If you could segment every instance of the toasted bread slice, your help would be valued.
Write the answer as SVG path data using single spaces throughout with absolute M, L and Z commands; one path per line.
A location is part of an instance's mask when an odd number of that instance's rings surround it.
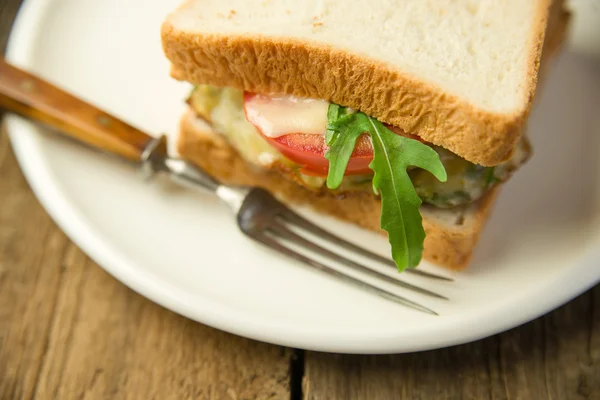
M 451 151 L 472 162 L 487 166 L 500 164 L 508 159 L 521 137 L 534 95 L 547 24 L 563 13 L 562 0 L 556 0 L 553 8 L 550 0 L 474 2 L 470 0 L 446 1 L 404 0 L 400 1 L 358 0 L 344 3 L 342 13 L 338 2 L 331 0 L 281 0 L 276 2 L 239 0 L 188 0 L 184 5 L 168 17 L 162 28 L 163 47 L 173 66 L 173 77 L 195 83 L 205 83 L 264 93 L 284 93 L 327 100 L 357 109 Z
M 190 110 L 182 119 L 177 148 L 181 156 L 200 166 L 224 183 L 257 186 L 262 187 L 278 196 L 288 203 L 309 206 L 316 210 L 355 224 L 370 230 L 386 234 L 380 227 L 381 202 L 372 192 L 349 192 L 341 196 L 329 191 L 319 192 L 310 191 L 294 182 L 293 176 L 287 176 L 286 168 L 279 168 L 275 165 L 268 170 L 258 168 L 244 161 L 225 139 L 213 131 L 209 125 L 199 118 Z M 473 205 L 446 210 L 424 206 L 421 210 L 426 237 L 424 248 L 424 259 L 452 269 L 463 269 L 468 263 L 477 240 L 490 211 L 498 189 L 494 189 Z

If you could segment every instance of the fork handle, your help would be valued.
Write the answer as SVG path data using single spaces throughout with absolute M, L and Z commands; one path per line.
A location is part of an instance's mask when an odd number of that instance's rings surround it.
M 128 160 L 136 162 L 141 162 L 143 151 L 154 138 L 47 82 L 0 59 L 0 108 L 17 114 L 41 123 L 79 141 L 98 149 L 121 156 Z

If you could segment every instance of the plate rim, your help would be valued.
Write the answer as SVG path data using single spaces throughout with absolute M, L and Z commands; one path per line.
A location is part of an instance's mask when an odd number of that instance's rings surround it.
M 600 268 L 595 275 L 593 266 L 600 258 L 600 248 L 591 248 L 573 263 L 578 265 L 579 275 L 567 284 L 559 279 L 530 293 L 528 297 L 537 299 L 534 306 L 518 308 L 497 305 L 498 310 L 487 309 L 487 315 L 469 314 L 465 321 L 470 329 L 466 330 L 457 325 L 457 321 L 436 326 L 442 328 L 408 341 L 398 332 L 392 337 L 372 331 L 367 337 L 358 338 L 345 330 L 324 332 L 316 329 L 308 329 L 287 323 L 274 323 L 269 319 L 248 318 L 240 311 L 207 298 L 203 304 L 192 304 L 176 294 L 150 274 L 140 275 L 139 269 L 129 266 L 134 262 L 110 250 L 109 246 L 93 234 L 94 230 L 60 192 L 56 187 L 44 182 L 52 182 L 51 173 L 43 167 L 43 157 L 37 137 L 39 133 L 34 125 L 15 116 L 8 116 L 5 121 L 6 130 L 19 165 L 29 185 L 45 210 L 64 233 L 95 262 L 111 275 L 130 288 L 148 299 L 174 312 L 201 323 L 230 333 L 273 344 L 310 350 L 347 353 L 376 354 L 403 353 L 436 349 L 475 341 L 519 326 L 547 313 L 564 304 L 597 284 L 600 279 Z M 6 54 L 7 60 L 23 67 L 31 66 L 33 52 L 39 30 L 29 28 L 33 22 L 42 20 L 51 1 L 37 0 L 25 0 L 22 4 L 10 34 Z M 551 290 L 554 296 L 541 296 L 540 292 Z

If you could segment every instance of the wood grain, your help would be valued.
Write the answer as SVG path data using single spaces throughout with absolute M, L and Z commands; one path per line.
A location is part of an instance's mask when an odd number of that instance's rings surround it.
M 304 387 L 305 398 L 310 400 L 329 399 L 562 399 L 600 399 L 600 287 L 593 290 L 552 313 L 514 330 L 478 342 L 441 350 L 406 355 L 372 356 L 333 355 L 318 353 L 307 353 L 306 360 Z
M 292 350 L 252 341 L 221 332 L 186 319 L 164 309 L 139 296 L 111 277 L 92 262 L 67 239 L 40 207 L 27 185 L 9 148 L 7 136 L 3 133 L 0 137 L 0 286 L 0 399 L 76 399 L 289 399 L 289 372 Z
M 555 399 L 600 399 L 600 286 L 554 312 L 512 331 L 473 343 L 442 350 L 407 355 L 373 356 L 336 355 L 306 352 L 303 372 L 301 358 L 289 365 L 295 359 L 292 350 L 250 341 L 197 324 L 157 306 L 123 286 L 88 259 L 56 226 L 42 209 L 28 187 L 11 152 L 6 135 L 0 132 L 0 400 L 25 399 L 275 399 L 301 398 L 301 392 L 289 388 L 304 377 L 304 399 L 441 399 Z M 0 49 L 3 44 L 19 0 L 2 0 L 0 4 Z
M 285 399 L 290 397 L 289 369 L 292 358 L 291 350 L 243 339 L 193 322 L 166 310 L 139 296 L 111 277 L 86 257 L 55 225 L 40 206 L 25 181 L 10 149 L 6 134 L 0 131 L 0 399 L 231 399 Z M 19 1 L 0 1 L 0 47 L 4 42 Z
M 0 109 L 14 113 L 40 123 L 59 132 L 64 135 L 97 149 L 120 156 L 130 161 L 137 162 L 141 161 L 143 153 L 153 138 L 145 133 L 70 94 L 42 79 L 12 65 L 0 59 Z
M 4 54 L 6 47 L 7 39 L 12 26 L 12 22 L 16 15 L 22 1 L 23 0 L 3 0 L 0 4 L 0 50 L 1 54 Z

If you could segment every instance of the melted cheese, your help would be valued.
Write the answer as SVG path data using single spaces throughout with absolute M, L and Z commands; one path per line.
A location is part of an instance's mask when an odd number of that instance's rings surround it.
M 273 127 L 268 133 L 283 135 L 287 133 L 325 133 L 328 103 L 322 101 L 301 99 L 290 97 L 272 99 L 266 96 L 256 96 L 258 101 L 244 113 L 244 92 L 231 88 L 217 88 L 206 85 L 199 85 L 194 91 L 189 99 L 190 104 L 197 114 L 205 120 L 231 144 L 248 163 L 268 169 L 272 164 L 283 164 L 286 170 L 296 171 L 299 180 L 304 186 L 314 189 L 322 189 L 325 184 L 325 178 L 305 175 L 298 171 L 298 166 L 287 159 L 266 141 L 258 131 L 256 124 L 250 123 L 247 119 L 250 110 L 254 118 L 265 118 Z M 447 150 L 434 146 L 434 150 L 438 152 L 448 174 L 448 181 L 442 184 L 429 172 L 415 168 L 408 172 L 419 196 L 426 203 L 442 208 L 452 207 L 470 203 L 480 198 L 491 186 L 508 179 L 517 168 L 528 159 L 530 149 L 527 140 L 522 140 L 510 161 L 494 168 L 486 168 L 472 164 Z M 339 191 L 372 191 L 371 176 L 346 176 Z M 206 129 L 206 123 L 198 119 L 199 129 Z M 297 121 L 302 113 L 311 121 Z
M 282 96 L 274 97 L 262 95 L 255 95 L 251 99 L 247 99 L 245 103 L 245 109 L 248 120 L 252 123 L 266 136 L 272 138 L 276 138 L 284 135 L 297 133 L 325 135 L 327 123 L 327 116 L 328 108 L 330 103 L 323 100 L 307 99 L 290 96 Z

